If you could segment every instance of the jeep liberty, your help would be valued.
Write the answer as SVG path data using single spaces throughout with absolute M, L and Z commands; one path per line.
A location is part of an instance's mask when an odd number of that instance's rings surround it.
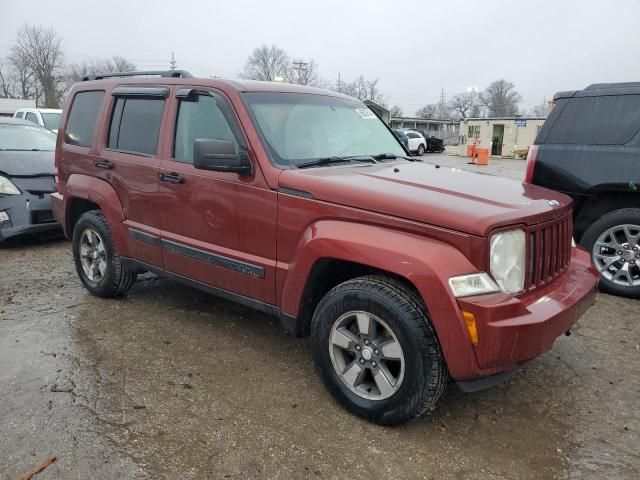
M 92 294 L 103 297 L 121 296 L 131 288 L 139 273 L 150 271 L 279 317 L 286 329 L 297 335 L 310 335 L 317 373 L 329 391 L 348 410 L 371 421 L 389 425 L 408 421 L 436 404 L 450 378 L 464 391 L 474 391 L 497 383 L 519 365 L 544 353 L 594 303 L 597 275 L 586 252 L 572 247 L 571 199 L 560 193 L 506 179 L 427 164 L 411 157 L 391 131 L 363 102 L 334 92 L 291 84 L 194 78 L 184 71 L 127 73 L 88 77 L 73 86 L 66 102 L 57 142 L 54 211 L 72 245 L 75 266 L 82 283 Z

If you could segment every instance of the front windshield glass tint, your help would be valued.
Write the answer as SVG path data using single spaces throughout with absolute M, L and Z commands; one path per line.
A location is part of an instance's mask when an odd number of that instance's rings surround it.
M 59 124 L 61 117 L 61 113 L 41 113 L 44 124 L 45 127 L 50 130 L 56 130 L 59 128 Z
M 278 164 L 284 166 L 294 166 L 317 159 L 335 156 L 356 156 L 389 153 L 400 156 L 406 155 L 394 136 L 378 118 L 360 101 L 320 95 L 288 93 L 246 93 L 245 97 L 261 132 L 268 144 L 272 158 Z
M 42 150 L 51 151 L 55 150 L 56 139 L 56 135 L 50 131 L 40 127 L 24 125 L 0 124 L 0 150 Z

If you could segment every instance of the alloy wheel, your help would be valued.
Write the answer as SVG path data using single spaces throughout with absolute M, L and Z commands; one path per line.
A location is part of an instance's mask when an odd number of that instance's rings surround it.
M 84 274 L 91 282 L 99 283 L 104 277 L 106 273 L 107 267 L 105 247 L 104 241 L 98 232 L 91 228 L 87 228 L 82 233 L 80 240 L 79 249 L 80 259 Z
M 373 314 L 362 311 L 351 311 L 344 314 L 335 321 L 329 336 L 329 350 L 333 368 L 342 382 L 356 395 L 369 400 L 383 400 L 396 393 L 403 381 L 405 366 L 404 356 L 399 340 L 388 324 Z
M 603 277 L 610 282 L 621 286 L 630 287 L 640 286 L 640 225 L 624 224 L 611 227 L 606 230 L 597 238 L 592 250 L 592 261 Z

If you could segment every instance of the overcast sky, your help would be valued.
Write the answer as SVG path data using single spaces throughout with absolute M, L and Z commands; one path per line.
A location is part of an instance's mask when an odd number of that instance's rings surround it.
M 390 104 L 397 104 L 409 115 L 422 105 L 437 102 L 442 87 L 449 96 L 470 86 L 483 88 L 494 79 L 504 78 L 513 82 L 523 97 L 523 107 L 530 107 L 553 95 L 556 91 L 577 89 L 596 82 L 640 81 L 640 1 L 545 0 L 423 1 L 324 0 L 312 3 L 304 0 L 245 1 L 185 0 L 168 2 L 164 0 L 114 0 L 96 2 L 91 0 L 2 0 L 0 8 L 0 58 L 6 56 L 20 26 L 27 22 L 53 28 L 63 37 L 67 61 L 71 62 L 114 55 L 122 55 L 142 68 L 166 68 L 173 50 L 179 66 L 194 74 L 236 77 L 251 50 L 261 44 L 276 44 L 292 56 L 315 59 L 319 63 L 321 76 L 334 80 L 339 72 L 344 80 L 353 80 L 361 73 L 370 78 L 379 78 L 380 89 L 387 94 Z

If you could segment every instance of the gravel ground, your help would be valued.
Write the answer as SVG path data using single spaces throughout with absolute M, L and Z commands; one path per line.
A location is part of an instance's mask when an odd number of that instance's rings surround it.
M 463 479 L 640 478 L 640 302 L 600 294 L 594 307 L 580 320 L 570 337 L 559 338 L 551 351 L 519 370 L 508 383 L 480 393 L 462 394 L 451 385 L 435 413 L 394 429 L 376 426 L 349 415 L 330 398 L 315 375 L 307 341 L 286 336 L 276 319 L 147 274 L 123 300 L 94 299 L 82 288 L 73 268 L 69 242 L 59 240 L 14 242 L 0 248 L 0 480 L 13 480 L 52 454 L 58 458 L 37 479 L 84 479 L 161 478 L 172 479 L 239 478 L 272 479 L 323 478 Z M 523 161 L 492 159 L 488 167 L 474 167 L 458 156 L 428 155 L 426 161 L 522 179 Z

